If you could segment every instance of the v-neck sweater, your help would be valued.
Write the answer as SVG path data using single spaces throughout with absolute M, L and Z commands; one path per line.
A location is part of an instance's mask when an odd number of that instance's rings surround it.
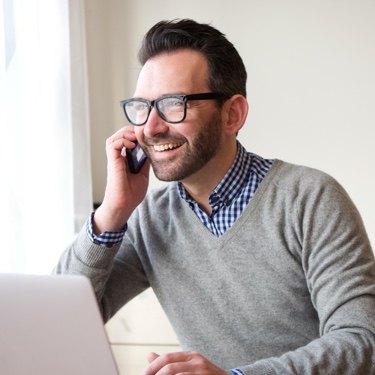
M 244 212 L 224 235 L 217 237 L 208 230 L 179 195 L 175 184 L 169 184 L 149 192 L 130 218 L 123 242 L 110 248 L 104 248 L 91 242 L 84 227 L 75 241 L 62 256 L 55 273 L 83 273 L 92 280 L 105 321 L 111 318 L 123 305 L 148 287 L 152 287 L 175 331 L 183 350 L 195 350 L 223 369 L 239 368 L 246 374 L 357 374 L 372 374 L 375 370 L 375 266 L 373 253 L 360 215 L 346 192 L 334 178 L 320 171 L 275 160 Z

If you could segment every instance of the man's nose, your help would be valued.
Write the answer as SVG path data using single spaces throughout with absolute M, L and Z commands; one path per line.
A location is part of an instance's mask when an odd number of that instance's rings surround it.
M 151 138 L 158 134 L 167 132 L 169 129 L 168 123 L 165 122 L 158 114 L 156 110 L 152 107 L 149 117 L 145 125 L 144 126 L 144 133 L 146 137 Z

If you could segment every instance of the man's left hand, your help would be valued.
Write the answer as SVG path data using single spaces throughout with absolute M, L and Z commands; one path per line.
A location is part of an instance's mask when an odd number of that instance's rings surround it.
M 180 352 L 176 352 L 159 355 L 155 353 L 150 353 L 147 358 L 150 365 L 143 371 L 142 375 L 171 375 L 183 373 L 186 374 L 215 375 L 228 375 L 228 372 L 218 367 L 209 361 L 204 357 L 198 353 L 190 351 L 184 351 Z

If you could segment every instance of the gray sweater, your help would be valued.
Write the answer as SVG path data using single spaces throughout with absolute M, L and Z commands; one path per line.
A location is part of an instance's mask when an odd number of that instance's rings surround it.
M 223 236 L 217 237 L 207 230 L 178 194 L 176 184 L 172 183 L 150 192 L 128 221 L 128 230 L 122 244 L 107 249 L 92 243 L 83 228 L 76 240 L 63 254 L 55 272 L 85 274 L 91 279 L 106 322 L 127 302 L 151 285 L 170 321 L 183 349 L 197 351 L 217 365 L 227 369 L 239 367 L 245 374 L 301 374 L 370 375 L 375 373 L 375 266 L 373 253 L 360 216 L 344 189 L 331 177 L 319 171 L 286 163 L 276 160 L 242 215 Z

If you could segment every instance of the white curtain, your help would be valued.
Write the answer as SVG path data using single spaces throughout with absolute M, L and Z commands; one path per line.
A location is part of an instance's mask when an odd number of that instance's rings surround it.
M 84 12 L 83 0 L 0 0 L 1 4 L 0 57 L 0 199 L 0 272 L 47 274 L 51 272 L 59 256 L 83 224 L 92 209 L 92 194 L 90 161 L 86 66 L 85 53 Z

